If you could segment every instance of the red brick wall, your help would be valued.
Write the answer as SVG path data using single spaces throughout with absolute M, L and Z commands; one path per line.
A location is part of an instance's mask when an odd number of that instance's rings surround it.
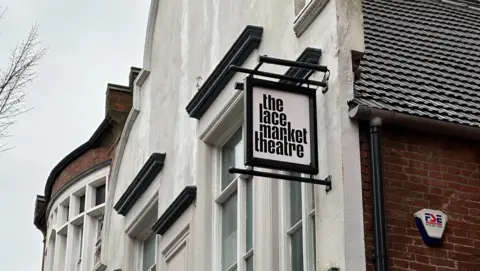
M 383 135 L 385 206 L 388 231 L 388 244 L 391 270 L 410 270 L 433 271 L 459 270 L 480 271 L 480 142 L 449 137 L 392 126 L 384 126 Z M 366 246 L 367 270 L 373 270 L 373 234 L 372 213 L 369 130 L 368 125 L 363 125 L 361 132 L 361 154 Z M 443 244 L 441 248 L 428 248 L 423 242 L 415 225 L 413 214 L 423 208 L 439 209 L 448 215 L 448 221 Z
M 101 163 L 110 159 L 109 152 L 110 148 L 104 147 L 100 147 L 98 148 L 89 150 L 80 157 L 73 162 L 68 165 L 60 174 L 56 180 L 52 190 L 52 196 L 62 187 L 69 181 L 76 176 L 89 169 Z
M 107 111 L 117 111 L 124 112 L 128 113 L 131 109 L 133 101 L 133 97 L 131 92 L 119 91 L 120 90 L 109 89 L 107 93 L 106 99 L 107 105 L 106 104 Z

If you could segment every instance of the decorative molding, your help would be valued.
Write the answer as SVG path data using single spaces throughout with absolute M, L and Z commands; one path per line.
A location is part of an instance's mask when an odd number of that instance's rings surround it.
M 107 266 L 104 264 L 100 262 L 99 262 L 95 265 L 94 270 L 95 271 L 102 271 L 106 270 Z
M 146 162 L 134 179 L 132 183 L 128 186 L 126 190 L 114 206 L 113 208 L 120 214 L 125 216 L 153 181 L 163 167 L 166 154 L 164 153 L 153 153 L 150 157 Z
M 120 91 L 130 93 L 132 92 L 132 89 L 128 86 L 121 85 L 110 83 L 108 83 L 107 86 L 107 93 L 109 90 L 113 90 Z
M 190 117 L 200 119 L 208 109 L 234 75 L 236 73 L 228 69 L 232 65 L 241 66 L 255 49 L 259 47 L 262 38 L 263 28 L 256 26 L 248 25 L 243 31 L 219 63 L 205 81 L 201 87 L 186 107 L 186 110 Z
M 173 240 L 171 240 L 167 246 L 163 249 L 161 253 L 164 258 L 165 258 L 165 262 L 169 262 L 175 255 L 181 249 L 186 246 L 188 246 L 188 240 L 190 228 L 190 224 L 187 224 L 177 235 Z
M 188 208 L 196 198 L 197 190 L 196 186 L 186 186 L 183 190 L 165 211 L 159 219 L 155 223 L 152 227 L 152 230 L 158 234 L 163 235 Z
M 301 35 L 310 25 L 321 12 L 324 8 L 328 2 L 330 0 L 311 0 L 307 5 L 300 13 L 295 20 L 294 23 L 293 29 L 297 37 L 300 37 Z
M 133 105 L 130 111 L 123 129 L 119 140 L 118 145 L 115 150 L 115 158 L 113 161 L 112 169 L 108 180 L 109 184 L 109 191 L 113 191 L 111 193 L 107 193 L 106 200 L 105 216 L 104 225 L 104 238 L 108 241 L 109 234 L 110 224 L 112 213 L 114 212 L 113 208 L 114 200 L 116 186 L 120 167 L 122 163 L 125 152 L 125 150 L 131 131 L 140 111 L 137 103 L 135 98 L 136 92 L 134 91 Z M 106 261 L 108 246 L 105 246 L 101 252 L 101 261 Z
M 71 179 L 63 186 L 53 195 L 48 203 L 47 209 L 46 210 L 46 214 L 49 214 L 53 204 L 61 194 L 79 181 L 79 180 L 84 178 L 93 173 L 111 165 L 112 159 L 108 159 L 80 173 Z
M 146 30 L 146 35 L 144 48 L 143 63 L 143 67 L 148 70 L 151 70 L 151 59 L 153 43 L 155 28 L 156 20 L 158 12 L 158 8 L 159 0 L 151 0 L 150 3 L 149 13 Z
M 136 86 L 141 87 L 144 83 L 150 74 L 151 73 L 147 70 L 143 69 L 139 72 L 139 74 L 136 79 L 134 83 Z
M 298 62 L 302 62 L 314 64 L 318 64 L 322 55 L 322 53 L 321 49 L 307 47 L 297 59 L 296 61 Z M 293 67 L 291 68 L 290 68 L 286 71 L 285 75 L 294 77 L 299 78 L 305 78 L 309 71 L 309 70 Z M 293 84 L 298 84 L 298 83 L 286 81 L 287 80 L 281 80 L 278 82 L 282 83 Z
M 142 71 L 142 69 L 138 67 L 132 67 L 130 68 L 129 79 L 129 83 L 128 87 L 130 88 L 131 92 L 133 92 L 134 86 L 134 82 L 135 82 L 137 77 L 139 76 Z
M 151 226 L 155 223 L 158 216 L 158 190 L 154 192 L 154 193 L 140 211 L 131 220 L 125 227 L 125 233 L 131 237 L 136 239 L 143 240 L 151 231 Z
M 243 103 L 244 91 L 236 91 L 232 97 L 214 118 L 201 133 L 199 138 L 207 144 L 216 145 L 220 142 L 223 143 L 223 136 L 227 137 L 231 136 L 231 132 L 226 130 L 232 129 L 236 130 L 241 124 L 243 120 Z

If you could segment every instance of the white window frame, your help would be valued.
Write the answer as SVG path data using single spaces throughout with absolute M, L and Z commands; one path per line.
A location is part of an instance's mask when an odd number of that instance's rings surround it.
M 80 271 L 82 268 L 82 260 L 84 245 L 84 226 L 82 223 L 82 225 L 78 227 L 77 232 L 78 230 L 78 235 L 77 240 L 78 244 L 77 259 L 76 261 L 77 265 L 77 270 Z
M 292 255 L 291 250 L 291 234 L 295 233 L 301 227 L 302 235 L 303 263 L 303 271 L 316 271 L 316 241 L 315 216 L 316 204 L 314 192 L 315 185 L 301 182 L 301 191 L 302 213 L 301 220 L 291 226 L 290 219 L 290 181 L 283 180 L 281 187 L 283 202 L 282 218 L 283 230 L 282 232 L 283 238 L 282 238 L 284 246 L 282 268 L 283 271 L 293 271 L 291 259 Z M 312 210 L 311 206 L 312 200 L 314 205 Z
M 310 25 L 321 12 L 327 4 L 329 0 L 293 0 L 293 11 L 295 13 L 295 18 L 293 24 L 293 29 L 297 37 L 301 36 L 303 33 Z M 297 6 L 299 1 L 305 1 L 303 6 L 298 13 L 295 12 Z
M 253 235 L 255 230 L 254 213 L 251 214 L 252 222 L 252 248 L 247 251 L 247 244 L 246 240 L 247 236 L 247 182 L 251 182 L 252 188 L 252 204 L 254 205 L 254 183 L 251 176 L 239 174 L 222 191 L 222 175 L 223 171 L 222 164 L 222 148 L 235 134 L 240 129 L 242 129 L 242 140 L 244 143 L 244 132 L 240 122 L 231 129 L 222 140 L 217 141 L 215 145 L 213 169 L 215 182 L 213 186 L 215 206 L 214 215 L 214 225 L 215 229 L 214 234 L 215 241 L 214 242 L 214 265 L 216 270 L 227 271 L 235 270 L 240 271 L 247 271 L 247 260 L 254 256 L 254 240 Z M 237 250 L 235 263 L 225 269 L 222 269 L 222 213 L 223 205 L 233 194 L 237 194 L 237 241 Z M 254 211 L 254 207 L 251 210 Z
M 135 256 L 135 260 L 129 268 L 135 270 L 142 270 L 143 266 L 143 243 L 146 239 L 152 232 L 151 227 L 157 219 L 158 211 L 158 190 L 156 190 L 150 197 L 141 210 L 140 210 L 135 214 L 130 214 L 133 216 L 129 224 L 127 224 L 125 228 L 125 232 L 132 242 L 133 245 L 127 249 L 127 253 L 131 253 Z M 158 264 L 158 237 L 155 233 L 155 264 L 151 266 L 156 268 Z
M 154 263 L 146 270 L 151 271 L 152 271 L 156 269 L 157 261 L 157 252 L 158 247 L 157 246 L 158 242 L 158 238 L 156 233 L 152 231 L 151 231 L 143 238 L 144 239 L 139 241 L 139 258 L 138 256 L 139 262 L 139 270 L 144 270 L 144 265 L 143 267 L 144 258 L 143 260 L 144 254 L 144 245 L 149 236 L 152 235 L 154 236 L 154 248 L 155 252 Z
M 92 197 L 91 186 L 106 183 L 106 193 L 108 193 L 108 175 L 110 170 L 109 166 L 105 166 L 87 175 L 80 180 L 69 185 L 62 187 L 54 196 L 47 211 L 51 220 L 47 231 L 56 235 L 55 242 L 52 246 L 52 248 L 58 247 L 49 251 L 55 251 L 53 256 L 55 263 L 51 262 L 52 269 L 55 264 L 55 268 L 65 268 L 71 270 L 84 269 L 93 262 L 94 253 L 89 252 L 94 249 L 95 241 L 89 225 L 99 215 L 104 213 L 105 203 L 98 206 L 93 206 L 89 203 Z M 81 195 L 85 195 L 85 203 L 84 210 L 81 214 L 76 211 L 80 203 L 79 199 Z M 78 227 L 83 227 L 81 239 Z

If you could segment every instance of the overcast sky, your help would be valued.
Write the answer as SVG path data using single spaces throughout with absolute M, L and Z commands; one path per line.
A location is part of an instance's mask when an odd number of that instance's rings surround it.
M 40 37 L 43 43 L 49 47 L 48 54 L 40 63 L 37 79 L 27 87 L 27 104 L 35 108 L 19 118 L 17 123 L 11 129 L 12 137 L 8 139 L 10 145 L 15 146 L 12 150 L 0 154 L 0 248 L 0 269 L 7 271 L 41 271 L 42 235 L 33 224 L 33 215 L 35 198 L 37 194 L 43 195 L 46 180 L 53 167 L 66 155 L 89 139 L 104 117 L 105 109 L 105 93 L 107 83 L 128 84 L 128 75 L 130 66 L 142 67 L 144 41 L 150 0 L 92 0 L 76 1 L 54 0 L 0 0 L 0 6 L 7 6 L 8 10 L 0 24 L 0 67 L 4 68 L 10 49 L 27 36 L 32 25 L 37 22 L 40 27 Z

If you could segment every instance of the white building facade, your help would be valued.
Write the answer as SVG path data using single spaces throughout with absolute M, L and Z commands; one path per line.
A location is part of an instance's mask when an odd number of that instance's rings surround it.
M 476 223 L 478 168 L 473 141 L 465 143 L 465 138 L 478 138 L 476 97 L 475 73 L 478 43 L 478 3 L 472 0 L 452 1 L 420 0 L 416 1 L 302 0 L 192 0 L 166 1 L 152 0 L 147 28 L 143 68 L 131 68 L 129 86 L 108 85 L 106 117 L 90 139 L 67 156 L 55 166 L 47 180 L 44 196 L 37 196 L 34 223 L 45 236 L 43 271 L 138 271 L 202 270 L 209 271 L 349 271 L 401 269 L 416 270 L 460 268 L 476 270 L 475 239 L 465 235 Z M 294 126 L 297 151 L 297 160 L 277 159 L 283 149 L 273 150 L 273 143 L 293 143 L 288 139 L 266 142 L 254 151 L 252 135 L 258 131 L 262 136 L 275 126 L 262 126 L 264 109 Z M 428 240 L 426 226 L 440 209 L 440 221 L 433 227 L 445 229 L 447 218 L 452 229 L 445 232 L 446 246 L 439 246 L 441 240 Z M 250 83 L 260 78 L 268 81 L 254 92 Z M 269 164 L 269 169 L 250 162 L 253 157 Z M 277 64 L 259 62 L 266 56 L 278 59 Z M 452 143 L 452 134 L 463 137 L 460 144 Z M 258 95 L 273 92 L 278 100 Z M 455 195 L 457 203 L 451 206 L 448 194 Z M 291 164 L 302 160 L 303 171 Z M 268 147 L 269 155 L 254 157 Z M 306 69 L 307 63 L 318 68 L 316 72 Z M 446 151 L 445 146 L 458 148 L 458 152 Z M 414 214 L 425 214 L 424 219 L 414 218 Z M 462 72 L 449 67 L 465 67 Z M 312 184 L 312 179 L 325 181 Z M 323 185 L 331 179 L 331 187 Z
M 362 195 L 357 124 L 349 119 L 347 102 L 353 98 L 354 56 L 364 50 L 361 1 L 333 0 L 162 1 L 152 0 L 149 16 L 143 68 L 133 85 L 133 105 L 118 143 L 109 181 L 100 263 L 96 270 L 158 270 L 271 271 L 356 270 L 365 270 L 365 251 L 363 229 Z M 229 71 L 230 64 L 253 69 L 260 54 L 328 66 L 329 71 L 327 92 L 317 91 L 317 126 L 319 169 L 318 180 L 332 175 L 333 189 L 327 193 L 324 186 L 266 178 L 229 174 L 228 167 L 243 167 L 244 92 L 235 88 L 235 82 L 242 82 L 246 75 Z M 264 71 L 302 77 L 302 70 L 265 65 Z M 327 74 L 317 72 L 310 79 L 322 81 Z

